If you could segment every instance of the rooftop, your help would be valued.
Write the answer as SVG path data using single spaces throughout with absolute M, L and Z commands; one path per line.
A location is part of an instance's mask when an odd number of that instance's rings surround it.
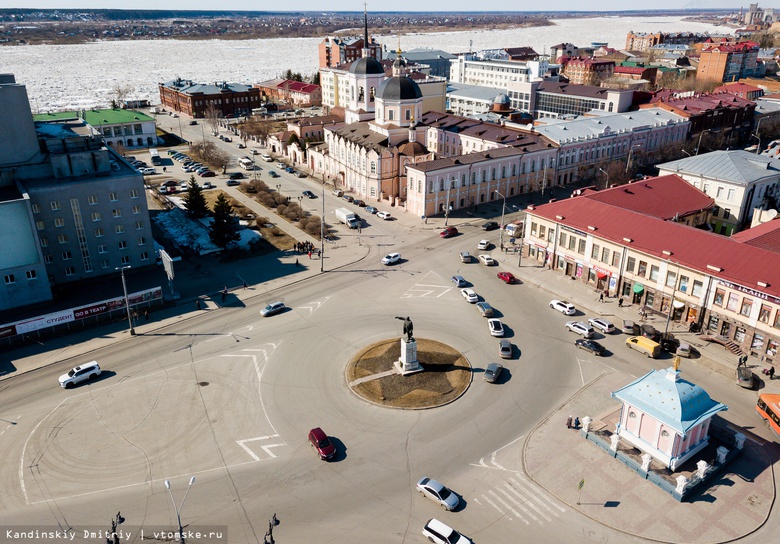
M 742 185 L 748 185 L 770 176 L 780 176 L 780 159 L 776 159 L 763 155 L 758 155 L 742 150 L 731 150 L 729 151 L 715 151 L 656 165 L 659 169 L 691 175 L 698 175 L 708 179 L 724 181 Z
M 476 100 L 492 102 L 498 95 L 503 93 L 500 89 L 459 83 L 447 82 L 447 94 L 453 96 Z
M 732 239 L 745 244 L 775 252 L 780 254 L 780 221 L 776 220 L 771 220 L 751 228 L 739 232 L 731 236 Z

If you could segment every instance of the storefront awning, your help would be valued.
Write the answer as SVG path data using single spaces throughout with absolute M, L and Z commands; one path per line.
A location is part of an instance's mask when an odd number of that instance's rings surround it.
M 607 274 L 601 271 L 596 271 L 597 277 L 599 279 L 603 279 L 607 277 Z
M 644 291 L 644 285 L 640 283 L 636 282 L 633 287 L 633 292 L 636 293 L 640 293 Z
M 673 305 L 674 308 L 676 309 L 680 309 L 684 307 L 686 303 L 678 300 L 674 300 Z

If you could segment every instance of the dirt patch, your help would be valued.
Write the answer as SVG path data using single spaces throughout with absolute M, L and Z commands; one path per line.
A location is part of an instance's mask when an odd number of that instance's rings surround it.
M 430 339 L 417 339 L 418 349 L 418 358 L 425 371 L 405 376 L 396 373 L 350 386 L 352 390 L 360 396 L 373 403 L 394 408 L 417 409 L 439 406 L 453 401 L 465 392 L 471 382 L 472 376 L 472 369 L 466 357 L 456 350 L 445 344 Z M 347 365 L 346 373 L 347 381 L 351 384 L 356 380 L 394 369 L 394 364 L 400 357 L 400 341 L 396 338 L 378 342 L 363 349 Z

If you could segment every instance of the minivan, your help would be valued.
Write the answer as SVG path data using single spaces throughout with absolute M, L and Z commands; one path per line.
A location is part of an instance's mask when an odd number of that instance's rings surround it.
M 634 336 L 626 339 L 626 345 L 630 348 L 642 353 L 651 358 L 656 358 L 660 355 L 661 348 L 660 344 L 650 339 L 643 336 Z
M 466 263 L 472 262 L 471 261 L 471 256 L 469 252 L 465 251 L 459 253 L 460 258 L 461 262 Z

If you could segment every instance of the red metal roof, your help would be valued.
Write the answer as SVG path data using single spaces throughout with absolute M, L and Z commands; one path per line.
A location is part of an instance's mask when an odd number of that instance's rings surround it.
M 535 207 L 530 213 L 656 257 L 674 262 L 709 275 L 775 296 L 780 296 L 780 254 L 739 242 L 731 238 L 624 209 L 590 198 L 571 198 Z M 763 282 L 767 287 L 759 286 L 757 282 Z
M 731 236 L 732 239 L 745 244 L 775 252 L 780 253 L 780 220 L 772 220 L 749 229 L 742 231 Z
M 667 220 L 708 209 L 714 206 L 714 200 L 675 174 L 670 174 L 658 177 L 650 178 L 596 192 L 589 192 L 583 196 L 618 207 L 649 215 L 660 219 Z

